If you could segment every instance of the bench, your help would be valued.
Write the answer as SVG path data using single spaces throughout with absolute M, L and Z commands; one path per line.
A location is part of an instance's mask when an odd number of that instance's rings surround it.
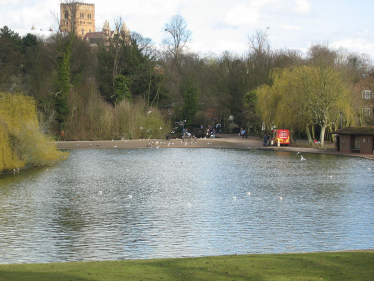
M 351 151 L 351 153 L 360 153 L 360 148 L 352 148 Z

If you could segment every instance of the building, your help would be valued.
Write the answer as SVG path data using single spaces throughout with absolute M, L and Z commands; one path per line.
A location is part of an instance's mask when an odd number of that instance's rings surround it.
M 60 32 L 71 32 L 71 27 L 75 26 L 76 35 L 77 35 L 83 38 L 87 33 L 95 32 L 95 4 L 89 4 L 77 2 L 72 3 L 60 3 Z
M 331 132 L 332 134 L 336 134 L 336 147 L 338 152 L 345 153 L 353 153 L 370 154 L 374 154 L 374 127 L 348 127 L 346 128 Z
M 102 31 L 98 32 L 87 32 L 83 38 L 84 40 L 88 41 L 91 46 L 96 46 L 99 40 L 104 40 L 102 41 L 106 42 L 111 38 L 118 33 L 117 29 L 116 28 L 113 32 L 111 29 L 108 21 L 106 20 L 103 26 Z M 126 22 L 122 22 L 119 32 L 121 37 L 124 37 L 124 39 L 127 44 L 131 44 L 130 39 L 130 32 L 125 23 Z

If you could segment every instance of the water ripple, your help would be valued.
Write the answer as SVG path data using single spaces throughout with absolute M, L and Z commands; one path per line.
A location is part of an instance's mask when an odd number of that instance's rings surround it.
M 307 161 L 300 161 L 300 156 L 291 152 L 268 152 L 216 149 L 152 149 L 116 150 L 74 150 L 67 161 L 54 167 L 24 171 L 16 175 L 10 174 L 0 180 L 0 263 L 37 262 L 49 262 L 177 257 L 232 254 L 302 252 L 374 248 L 374 212 L 373 162 L 368 160 L 327 155 L 304 154 Z

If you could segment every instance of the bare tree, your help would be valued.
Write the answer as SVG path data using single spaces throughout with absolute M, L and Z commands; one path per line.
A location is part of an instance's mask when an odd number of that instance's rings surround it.
M 254 50 L 257 55 L 261 54 L 264 52 L 268 51 L 270 47 L 268 39 L 267 31 L 271 28 L 269 27 L 268 27 L 264 30 L 266 31 L 257 30 L 255 34 L 248 38 L 249 42 L 249 47 Z
M 176 15 L 171 18 L 169 22 L 164 25 L 164 30 L 171 36 L 163 40 L 164 46 L 168 53 L 170 53 L 179 67 L 180 56 L 186 44 L 192 40 L 192 32 L 187 29 L 187 23 L 183 17 L 179 15 Z

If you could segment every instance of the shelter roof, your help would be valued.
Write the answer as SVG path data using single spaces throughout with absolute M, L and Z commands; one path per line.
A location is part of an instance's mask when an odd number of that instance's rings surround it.
M 331 134 L 346 135 L 374 135 L 374 127 L 347 127 L 345 128 L 331 132 Z

